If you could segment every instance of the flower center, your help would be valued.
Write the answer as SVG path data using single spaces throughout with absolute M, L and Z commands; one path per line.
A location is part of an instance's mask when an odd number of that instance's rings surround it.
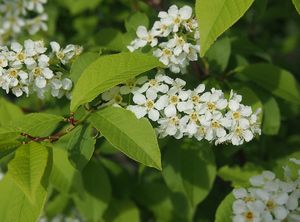
M 16 55 L 18 56 L 16 56 L 19 61 L 24 61 L 25 59 L 25 54 L 22 52 L 21 52 Z
M 211 111 L 215 110 L 216 106 L 214 103 L 210 102 L 208 102 L 207 105 L 208 109 Z
M 197 95 L 195 95 L 191 97 L 192 102 L 195 103 L 199 103 L 200 101 L 200 97 Z
M 213 129 L 214 128 L 220 128 L 220 125 L 218 121 L 212 121 L 211 125 Z
M 202 126 L 200 127 L 199 127 L 198 131 L 200 135 L 204 135 L 206 131 L 204 127 Z
M 190 114 L 190 119 L 195 122 L 198 121 L 198 114 L 195 112 L 194 112 Z
M 232 117 L 233 115 L 233 118 L 237 120 L 240 119 L 240 115 L 241 117 L 240 112 L 233 112 Z
M 33 73 L 36 77 L 37 75 L 37 77 L 42 75 L 42 69 L 38 67 L 36 67 L 35 69 L 34 67 Z
M 176 39 L 177 46 L 178 45 L 183 45 L 185 43 L 185 39 L 184 41 L 183 37 L 180 37 Z
M 180 17 L 177 16 L 174 20 L 175 25 L 176 24 L 180 24 L 181 22 L 181 21 Z
M 155 79 L 151 79 L 149 82 L 149 85 L 153 87 L 157 85 L 157 81 Z
M 247 222 L 248 220 L 249 222 L 253 221 L 254 217 L 253 213 L 250 211 L 249 211 L 245 213 L 244 216 Z
M 15 69 L 10 69 L 8 73 L 11 78 L 16 78 L 18 75 L 18 71 Z
M 171 56 L 172 54 L 171 50 L 170 50 L 166 48 L 164 49 L 163 50 L 163 55 L 167 56 Z
M 275 201 L 269 200 L 266 205 L 269 210 L 273 210 L 276 206 L 276 203 L 273 202 Z
M 135 88 L 135 81 L 133 80 L 128 80 L 126 83 L 126 84 L 131 90 L 134 86 Z
M 153 36 L 149 34 L 147 37 L 147 41 L 148 43 L 153 41 Z
M 239 136 L 241 136 L 243 132 L 243 130 L 239 127 L 238 126 L 235 130 L 235 134 Z
M 147 100 L 145 105 L 148 110 L 151 110 L 154 106 L 154 102 L 151 100 Z
M 120 104 L 121 103 L 123 99 L 122 96 L 118 95 L 117 94 L 114 98 L 115 103 Z
M 179 100 L 178 96 L 174 95 L 173 94 L 170 98 L 170 103 L 172 104 L 176 104 L 180 101 Z
M 179 121 L 178 117 L 176 116 L 171 118 L 170 117 L 169 123 L 173 125 L 177 125 Z
M 56 53 L 57 58 L 59 59 L 63 59 L 65 55 L 64 52 L 60 51 Z
M 247 203 L 248 202 L 252 202 L 256 199 L 252 198 L 254 197 L 248 196 L 242 199 Z

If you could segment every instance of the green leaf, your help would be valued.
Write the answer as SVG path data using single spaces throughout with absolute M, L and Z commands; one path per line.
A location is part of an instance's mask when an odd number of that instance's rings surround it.
M 216 222 L 232 222 L 232 205 L 234 201 L 234 197 L 230 192 L 230 194 L 225 197 L 225 198 L 221 203 L 218 208 L 216 212 L 215 221 Z
M 174 143 L 167 147 L 164 154 L 164 164 L 163 177 L 166 182 L 167 186 L 174 192 L 179 192 L 184 194 L 188 199 L 191 205 L 191 206 L 195 207 L 207 196 L 211 189 L 216 175 L 216 171 L 215 160 L 213 152 L 210 145 L 204 146 L 200 143 L 190 140 L 185 140 L 182 144 Z
M 204 56 L 206 52 L 213 43 L 217 38 L 219 36 L 241 18 L 255 0 L 245 0 L 241 1 L 237 0 L 196 0 L 196 15 L 198 20 L 200 33 L 201 33 L 200 43 L 201 47 L 201 56 Z
M 292 0 L 293 3 L 298 13 L 300 14 L 300 0 Z
M 112 201 L 104 215 L 104 217 L 105 221 L 110 222 L 119 222 L 140 221 L 139 212 L 139 211 L 135 203 L 129 200 L 116 200 Z
M 85 69 L 93 62 L 98 58 L 99 58 L 99 54 L 97 53 L 88 52 L 79 56 L 72 65 L 71 67 L 70 74 L 69 78 L 73 81 L 74 85 L 78 80 Z
M 228 64 L 231 52 L 231 46 L 230 39 L 226 37 L 216 42 L 207 52 L 206 57 L 208 60 L 210 64 L 210 67 L 214 69 L 215 71 L 222 72 L 225 70 Z
M 20 108 L 12 103 L 9 102 L 3 98 L 0 98 L 0 126 L 5 126 L 9 125 L 9 123 L 13 120 L 22 116 L 23 114 Z
M 26 222 L 30 222 L 37 221 L 40 217 L 42 213 L 44 204 L 45 204 L 47 196 L 46 188 L 40 185 L 38 186 L 36 191 L 35 196 L 36 201 L 34 203 L 28 200 L 27 197 L 19 188 L 14 182 L 10 175 L 6 175 L 2 181 L 0 181 L 0 190 L 1 194 L 0 203 L 0 221 L 11 222 L 15 222 L 19 221 Z
M 136 12 L 127 19 L 126 19 L 125 23 L 125 27 L 127 31 L 127 32 L 131 32 L 135 33 L 138 27 L 141 26 L 145 26 L 147 29 L 149 25 L 149 19 L 147 15 L 143 13 L 139 12 Z
M 250 65 L 241 70 L 241 73 L 245 75 L 247 78 L 266 90 L 279 97 L 283 99 L 293 103 L 300 104 L 300 97 L 299 86 L 296 80 L 292 74 L 285 70 L 270 64 L 260 63 L 256 64 Z
M 82 173 L 84 189 L 85 190 L 78 195 L 74 195 L 73 197 L 76 205 L 78 209 L 81 213 L 86 219 L 88 221 L 92 222 L 96 222 L 100 221 L 103 214 L 107 208 L 111 198 L 111 187 L 108 175 L 102 165 L 98 162 L 90 161 L 84 169 Z
M 114 146 L 122 152 L 131 158 L 147 166 L 153 167 L 161 170 L 161 156 L 159 147 L 157 141 L 156 135 L 149 121 L 145 118 L 137 119 L 134 114 L 130 111 L 120 108 L 113 107 L 109 107 L 92 114 L 90 119 L 95 128 Z
M 150 70 L 161 65 L 156 58 L 151 55 L 142 54 L 136 53 L 120 53 L 113 55 L 103 56 L 98 59 L 90 64 L 85 70 L 82 74 L 74 88 L 72 97 L 71 106 L 71 110 L 74 111 L 81 105 L 91 101 L 95 98 L 100 94 L 116 85 L 117 85 L 140 74 Z
M 8 171 L 11 176 L 13 180 L 17 185 L 24 193 L 31 202 L 34 203 L 36 199 L 36 193 L 40 185 L 41 187 L 42 177 L 44 176 L 48 162 L 49 156 L 49 150 L 45 147 L 38 143 L 28 143 L 30 144 L 25 144 L 19 147 L 16 152 L 14 159 L 8 164 Z
M 11 139 L 14 139 L 20 135 L 20 133 L 15 131 L 15 130 L 8 128 L 6 128 L 0 127 L 0 141 Z
M 253 90 L 247 87 L 241 86 L 243 87 L 239 87 L 235 88 L 236 91 L 241 95 L 242 95 L 243 100 L 242 100 L 244 105 L 247 105 L 252 107 L 253 111 L 256 111 L 258 109 L 262 109 L 263 105 L 260 99 Z
M 263 170 L 262 168 L 250 163 L 246 163 L 244 167 L 236 166 L 231 166 L 233 167 L 225 166 L 221 167 L 218 172 L 218 176 L 220 176 L 223 180 L 231 182 L 231 186 L 236 187 L 244 187 L 249 186 L 249 179 L 253 176 L 260 174 Z
M 69 153 L 69 157 L 70 161 L 75 168 L 81 171 L 91 158 L 93 154 L 96 141 L 92 136 L 92 131 L 93 131 L 92 127 L 86 124 L 87 125 L 76 127 L 71 133 L 67 134 L 67 136 L 69 140 L 67 147 L 67 149 Z
M 83 12 L 87 10 L 90 10 L 95 9 L 102 0 L 93 0 L 89 1 L 83 0 L 64 0 L 62 1 L 56 1 L 60 4 L 64 6 L 70 10 L 71 14 L 76 15 Z
M 173 193 L 168 189 L 163 181 L 159 182 L 155 182 L 143 181 L 137 188 L 134 193 L 135 197 L 139 204 L 145 206 L 152 211 L 155 216 L 156 222 L 177 221 L 192 221 L 192 213 L 185 197 L 180 193 Z
M 108 159 L 107 159 L 102 158 L 101 161 L 104 166 L 107 170 L 111 181 L 113 192 L 114 190 L 114 197 L 121 199 L 126 199 L 131 197 L 132 192 L 135 188 L 136 182 L 134 178 L 134 175 L 131 175 L 129 171 L 124 167 L 116 162 Z M 102 147 L 100 149 L 102 152 Z
M 279 107 L 276 101 L 273 97 L 269 97 L 265 102 L 264 100 L 263 109 L 264 113 L 263 126 L 262 130 L 264 134 L 269 135 L 277 135 L 279 131 L 281 123 L 281 117 Z
M 66 148 L 59 148 L 59 145 L 54 144 L 53 149 L 53 166 L 50 179 L 50 182 L 56 189 L 65 194 L 71 194 L 74 192 L 79 192 L 80 188 L 81 177 L 80 176 L 80 172 L 73 167 L 68 158 L 68 152 L 64 149 Z
M 45 208 L 44 212 L 48 219 L 56 216 L 62 212 L 64 211 L 64 210 L 67 206 L 70 199 L 67 195 L 63 194 L 60 193 L 50 200 L 47 201 L 47 204 Z
M 122 32 L 117 29 L 111 28 L 102 28 L 95 36 L 95 41 L 97 44 L 98 45 L 105 49 L 114 51 L 119 52 L 124 51 L 128 51 L 127 47 L 130 43 L 131 42 L 133 37 L 131 33 L 127 33 L 123 34 Z
M 7 155 L 8 155 L 16 150 L 16 148 L 20 146 L 21 144 L 21 142 L 14 140 L 10 140 L 10 139 L 8 140 L 1 140 L 0 143 L 0 159 Z
M 37 137 L 45 137 L 50 135 L 53 131 L 57 127 L 58 123 L 62 122 L 64 119 L 63 117 L 55 115 L 42 113 L 30 113 L 32 114 L 25 115 L 13 122 L 13 124 L 14 128 L 20 132 L 26 133 L 32 136 Z

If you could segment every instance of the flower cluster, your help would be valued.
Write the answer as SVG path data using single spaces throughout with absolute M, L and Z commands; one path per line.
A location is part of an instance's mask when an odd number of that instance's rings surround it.
M 39 98 L 44 98 L 45 92 L 50 92 L 53 97 L 60 98 L 65 95 L 69 98 L 72 87 L 72 81 L 64 76 L 66 65 L 82 52 L 82 47 L 75 45 L 69 45 L 65 48 L 61 49 L 59 44 L 55 42 L 50 43 L 52 50 L 48 53 L 43 41 L 26 40 L 23 45 L 14 41 L 10 47 L 0 47 L 0 87 L 8 93 L 12 92 L 15 96 L 19 97 L 26 93 L 27 96 L 33 92 L 37 92 Z
M 129 51 L 134 51 L 147 45 L 148 45 L 154 48 L 153 55 L 156 57 L 174 73 L 186 73 L 186 68 L 190 61 L 196 61 L 198 58 L 197 54 L 200 52 L 198 24 L 196 20 L 192 15 L 192 8 L 188 6 L 185 6 L 179 9 L 176 5 L 172 5 L 168 10 L 168 12 L 162 11 L 157 16 L 161 19 L 155 22 L 149 32 L 145 26 L 139 26 L 136 31 L 137 37 L 128 47 Z
M 258 112 L 253 113 L 251 107 L 241 104 L 242 97 L 232 92 L 227 100 L 222 91 L 215 89 L 205 92 L 205 87 L 202 83 L 195 90 L 185 90 L 186 81 L 178 78 L 174 80 L 164 74 L 158 73 L 153 79 L 147 80 L 147 77 L 142 77 L 136 80 L 129 81 L 123 85 L 117 86 L 102 94 L 102 98 L 105 102 L 104 105 L 108 105 L 117 104 L 130 110 L 139 118 L 147 116 L 153 123 L 156 128 L 158 135 L 162 138 L 168 136 L 172 136 L 178 139 L 182 138 L 183 136 L 194 137 L 199 140 L 205 139 L 216 144 L 223 143 L 231 143 L 234 145 L 240 145 L 253 139 L 255 135 L 260 134 L 260 128 L 258 122 Z M 132 98 L 132 102 L 129 106 L 130 101 L 124 98 L 130 93 L 129 99 Z
M 289 175 L 289 168 L 285 166 L 285 180 L 278 179 L 274 173 L 270 171 L 265 171 L 260 175 L 255 176 L 250 179 L 251 187 L 247 189 L 243 188 L 234 189 L 233 194 L 236 199 L 233 204 L 233 222 L 279 222 L 283 221 L 292 222 L 300 221 L 300 208 L 298 204 L 300 196 L 300 172 L 296 180 L 291 179 Z
M 47 0 L 3 0 L 0 4 L 0 44 L 9 40 L 15 39 L 16 36 L 25 30 L 29 32 L 32 35 L 36 33 L 41 30 L 46 31 L 48 28 L 46 22 L 48 19 L 48 15 L 45 13 L 44 6 L 47 2 Z

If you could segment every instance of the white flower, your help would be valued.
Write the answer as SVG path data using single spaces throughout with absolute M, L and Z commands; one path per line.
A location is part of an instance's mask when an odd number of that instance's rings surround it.
M 227 107 L 227 101 L 222 97 L 224 96 L 222 91 L 221 90 L 217 90 L 213 88 L 212 90 L 211 88 L 211 92 L 205 92 L 205 93 L 201 95 L 201 101 L 205 102 L 200 106 L 200 113 L 203 114 L 204 114 L 208 112 L 213 112 L 217 110 L 221 110 Z
M 148 44 L 152 47 L 156 46 L 158 44 L 158 40 L 156 37 L 157 34 L 154 33 L 157 33 L 153 30 L 148 31 L 146 27 L 144 26 L 139 26 L 137 29 L 136 33 L 138 38 L 133 41 L 128 48 L 130 51 L 134 51 L 139 48 L 141 48 L 147 45 Z
M 216 111 L 212 113 L 211 118 L 209 121 L 203 121 L 203 123 L 202 124 L 207 127 L 207 130 L 205 138 L 206 139 L 209 141 L 216 139 L 222 138 L 226 136 L 226 133 L 227 135 L 225 128 L 231 123 L 228 123 L 227 119 L 223 117 L 222 113 L 218 111 Z
M 56 57 L 64 64 L 66 64 L 70 62 L 70 60 L 74 58 L 74 57 L 80 55 L 82 51 L 82 47 L 75 45 L 72 44 L 68 45 L 63 49 L 61 47 L 58 42 L 53 41 L 49 43 L 52 49 L 53 53 L 55 53 Z
M 123 98 L 121 94 L 120 93 L 120 87 L 116 86 L 105 92 L 101 95 L 101 98 L 105 101 L 107 105 L 118 104 L 118 105 L 122 104 L 123 100 Z
M 294 221 L 298 221 L 299 217 L 299 209 L 298 204 L 300 195 L 300 191 L 297 184 L 300 177 L 294 181 L 289 178 L 285 181 L 278 179 L 274 173 L 270 171 L 265 171 L 261 174 L 255 176 L 250 179 L 251 187 L 247 189 L 243 188 L 235 189 L 233 190 L 233 194 L 236 199 L 232 205 L 234 217 L 240 220 L 245 211 L 244 209 L 249 209 L 249 203 L 259 203 L 260 207 L 253 209 L 253 213 L 257 214 L 261 217 L 261 221 L 265 222 L 269 222 Z
M 127 47 L 131 52 L 148 45 L 154 48 L 153 55 L 159 59 L 172 73 L 185 73 L 188 65 L 190 61 L 196 61 L 198 58 L 198 54 L 200 51 L 198 25 L 196 20 L 192 18 L 192 8 L 188 6 L 185 6 L 179 9 L 176 5 L 172 5 L 167 12 L 161 11 L 158 16 L 160 20 L 155 22 L 149 32 L 144 26 L 139 26 L 136 32 L 137 38 L 133 40 L 129 46 Z
M 48 26 L 46 22 L 48 21 L 48 15 L 44 13 L 44 14 L 39 15 L 34 18 L 27 21 L 28 31 L 31 35 L 33 35 L 40 31 L 40 30 L 45 31 L 49 30 L 48 29 Z
M 186 42 L 182 36 L 177 36 L 179 35 L 175 34 L 174 37 L 167 42 L 167 47 L 173 49 L 173 51 L 174 55 L 178 56 L 183 52 L 187 53 L 188 54 L 190 50 L 190 44 Z
M 178 116 L 176 115 L 174 116 L 162 118 L 157 121 L 159 125 L 159 126 L 157 129 L 158 132 L 161 138 L 168 136 L 173 136 L 178 139 L 182 138 L 183 136 L 184 129 L 186 126 L 186 122 Z
M 120 94 L 125 95 L 132 93 L 133 93 L 139 90 L 140 86 L 145 83 L 148 79 L 148 77 L 146 76 L 142 76 L 144 77 L 141 77 L 137 79 L 131 79 L 125 82 L 124 85 L 120 87 Z
M 154 95 L 150 97 L 146 97 L 146 96 L 140 93 L 135 93 L 133 97 L 133 102 L 138 105 L 132 105 L 128 107 L 128 109 L 135 113 L 138 119 L 139 118 L 146 116 L 147 114 L 149 118 L 150 119 L 153 121 L 157 121 L 158 120 L 160 115 L 159 112 L 161 110 L 164 108 L 160 101 L 154 101 L 156 100 L 156 96 Z
M 180 27 L 181 23 L 191 18 L 192 14 L 192 8 L 188 6 L 185 6 L 179 9 L 178 8 L 176 5 L 173 5 L 169 8 L 168 13 L 164 12 L 160 12 L 158 16 L 160 17 L 162 22 L 164 23 L 172 26 L 173 32 L 178 32 Z
M 25 1 L 25 6 L 28 10 L 35 11 L 39 13 L 45 12 L 44 11 L 44 4 L 48 3 L 47 2 L 47 0 L 28 0 L 30 1 Z
M 159 75 L 156 75 L 154 79 L 151 79 L 147 82 L 139 89 L 137 91 L 138 93 L 142 93 L 146 92 L 147 97 L 154 99 L 157 97 L 157 93 L 167 93 L 169 89 L 169 86 L 165 83 L 166 77 L 166 76 L 158 74 Z
M 157 32 L 157 36 L 166 37 L 172 32 L 172 27 L 170 25 L 166 24 L 165 23 L 160 21 L 156 21 L 153 26 L 152 31 L 153 29 L 156 34 Z
M 6 91 L 6 93 L 12 92 L 15 96 L 20 97 L 25 93 L 27 96 L 34 91 L 38 93 L 39 98 L 44 98 L 44 95 L 47 91 L 51 91 L 51 95 L 60 99 L 64 95 L 70 98 L 71 94 L 70 92 L 73 84 L 69 78 L 65 78 L 61 72 L 53 72 L 52 67 L 50 64 L 50 59 L 52 64 L 57 68 L 62 65 L 58 60 L 53 61 L 53 54 L 50 53 L 51 59 L 47 54 L 47 49 L 44 45 L 44 41 L 34 41 L 29 39 L 29 40 L 24 41 L 24 46 L 14 41 L 11 45 L 11 51 L 6 47 L 0 47 L 0 87 Z M 69 59 L 71 57 L 77 56 L 80 51 L 78 47 L 74 45 L 69 45 L 65 50 L 66 57 Z

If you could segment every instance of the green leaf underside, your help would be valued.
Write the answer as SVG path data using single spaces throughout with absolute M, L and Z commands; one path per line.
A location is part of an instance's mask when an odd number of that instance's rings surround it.
M 191 205 L 195 207 L 207 196 L 209 192 L 212 187 L 216 174 L 216 169 L 214 156 L 212 150 L 210 146 L 200 146 L 195 142 L 186 140 L 181 146 L 177 144 L 173 146 L 168 147 L 164 154 L 165 158 L 164 161 L 163 176 L 166 183 L 169 188 L 174 192 L 180 192 L 184 194 L 188 199 Z
M 72 80 L 75 85 L 76 83 L 85 69 L 87 67 L 94 61 L 98 58 L 99 58 L 99 54 L 90 52 L 82 54 L 80 57 L 78 57 L 76 61 L 72 64 L 70 72 L 70 79 L 72 79 Z
M 38 143 L 28 143 L 30 144 L 21 145 L 17 150 L 14 158 L 8 165 L 8 171 L 11 177 L 18 187 L 22 190 L 29 200 L 33 203 L 35 202 L 36 198 L 35 196 L 39 186 L 41 186 L 43 176 L 46 170 L 47 165 L 49 156 L 49 152 L 47 148 L 43 146 Z
M 264 101 L 264 104 L 263 109 L 265 116 L 264 114 L 263 126 L 262 130 L 264 134 L 269 135 L 274 135 L 278 134 L 280 127 L 281 123 L 281 119 L 279 107 L 276 101 L 273 97 L 269 97 L 267 101 Z
M 241 18 L 255 0 L 196 0 L 196 14 L 198 21 L 201 38 L 200 37 L 201 53 L 200 51 L 201 56 L 204 56 L 206 52 L 217 38 L 225 31 L 234 24 L 237 20 Z
M 233 167 L 225 166 L 221 167 L 218 172 L 218 176 L 222 178 L 222 179 L 226 181 L 230 181 L 232 186 L 235 187 L 245 187 L 249 186 L 249 179 L 253 176 L 260 174 L 263 169 L 250 163 L 246 163 L 244 167 L 236 166 L 231 166 Z
M 300 0 L 292 0 L 293 3 L 298 13 L 300 14 Z
M 88 163 L 92 156 L 94 151 L 94 148 L 96 141 L 92 136 L 92 127 L 88 125 L 83 125 L 85 126 L 80 126 L 78 127 L 70 133 L 69 142 L 68 141 L 67 149 L 69 153 L 69 159 L 76 169 L 81 170 L 82 170 L 84 166 Z
M 71 111 L 74 111 L 81 105 L 91 101 L 95 98 L 100 94 L 116 85 L 124 82 L 129 79 L 133 78 L 138 75 L 161 65 L 157 59 L 151 55 L 142 54 L 138 53 L 121 53 L 113 55 L 103 56 L 98 59 L 90 64 L 85 70 L 82 74 L 74 88 L 71 103 Z
M 111 199 L 111 187 L 110 183 L 109 178 L 104 168 L 100 163 L 101 162 L 96 162 L 92 160 L 88 164 L 84 169 L 82 173 L 84 190 L 80 195 L 74 195 L 74 200 L 76 205 L 78 209 L 86 219 L 88 221 L 94 222 L 98 222 L 107 208 L 109 203 Z
M 149 121 L 145 118 L 137 119 L 134 114 L 130 111 L 119 108 L 113 107 L 109 107 L 93 114 L 90 119 L 95 128 L 114 146 L 122 152 L 131 158 L 147 166 L 153 167 L 161 170 L 161 156 L 159 147 L 157 141 L 156 135 Z
M 50 178 L 50 183 L 58 190 L 63 193 L 67 194 L 71 194 L 77 191 L 78 184 L 77 181 L 80 180 L 80 175 L 79 171 L 74 168 L 70 162 L 68 158 L 68 153 L 65 149 L 64 147 L 57 147 L 55 144 L 53 147 L 53 160 L 54 158 L 53 166 Z
M 30 113 L 32 114 L 25 115 L 13 122 L 13 127 L 20 132 L 26 133 L 32 136 L 39 137 L 44 137 L 49 136 L 61 121 L 63 121 L 63 117 L 55 115 L 42 113 Z
M 3 125 L 7 126 L 13 120 L 22 116 L 23 116 L 23 114 L 20 108 L 17 106 L 9 102 L 3 98 L 0 98 L 0 126 Z
M 3 141 L 9 139 L 11 140 L 16 138 L 19 134 L 20 136 L 20 133 L 15 131 L 15 130 L 8 128 L 1 128 L 0 126 L 0 141 Z
M 27 196 L 23 192 L 15 183 L 11 176 L 12 175 L 6 175 L 4 179 L 0 183 L 0 190 L 1 194 L 0 203 L 0 221 L 11 222 L 15 222 L 19 221 L 26 222 L 30 222 L 37 221 L 40 217 L 42 213 L 43 207 L 45 203 L 47 198 L 47 194 L 46 189 L 42 186 L 38 186 L 35 192 L 35 197 L 36 201 L 34 203 L 28 200 Z
M 250 65 L 244 68 L 241 72 L 243 74 L 250 80 L 254 82 L 261 87 L 275 95 L 283 99 L 293 103 L 300 104 L 300 95 L 299 86 L 293 75 L 287 71 L 270 64 L 260 63 L 256 64 Z
M 218 208 L 216 212 L 215 222 L 232 222 L 232 205 L 234 201 L 234 197 L 233 194 L 230 193 L 230 194 L 225 197 L 225 198 L 221 203 Z

